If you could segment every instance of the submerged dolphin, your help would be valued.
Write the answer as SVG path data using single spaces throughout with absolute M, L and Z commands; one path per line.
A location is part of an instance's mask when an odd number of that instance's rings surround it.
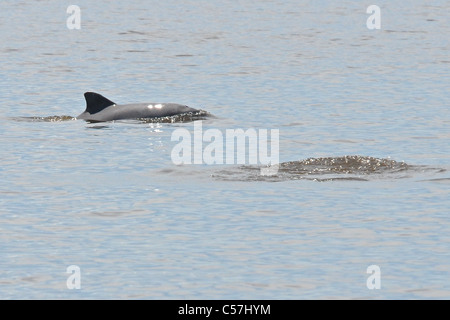
M 199 110 L 183 105 L 171 103 L 144 103 L 119 105 L 111 101 L 99 94 L 92 92 L 86 92 L 84 94 L 86 101 L 86 110 L 76 118 L 91 121 L 107 121 L 127 119 L 153 118 L 171 116 L 192 112 L 199 112 Z

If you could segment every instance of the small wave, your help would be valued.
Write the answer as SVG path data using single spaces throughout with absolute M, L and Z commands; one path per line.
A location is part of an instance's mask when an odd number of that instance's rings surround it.
M 10 119 L 17 121 L 30 122 L 56 122 L 69 121 L 76 120 L 76 118 L 74 117 L 65 115 L 61 116 L 53 115 L 55 116 L 37 117 L 15 117 Z
M 438 183 L 446 184 L 450 184 L 450 178 L 446 177 L 447 178 L 438 178 L 422 180 L 422 181 Z

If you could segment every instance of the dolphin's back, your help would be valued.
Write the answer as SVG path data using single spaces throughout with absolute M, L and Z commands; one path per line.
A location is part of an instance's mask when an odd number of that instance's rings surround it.
M 191 112 L 196 112 L 197 110 L 184 105 L 172 103 L 144 103 L 120 105 L 115 104 L 115 103 L 99 94 L 92 92 L 87 92 L 84 94 L 86 101 L 86 110 L 76 118 L 92 121 L 108 121 L 126 119 L 153 118 L 171 116 Z

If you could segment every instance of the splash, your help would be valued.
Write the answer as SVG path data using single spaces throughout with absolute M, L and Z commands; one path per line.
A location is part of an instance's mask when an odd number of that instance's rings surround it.
M 316 158 L 311 158 L 301 161 L 296 161 L 286 162 L 281 164 L 281 171 L 293 174 L 313 175 L 336 174 L 350 174 L 357 175 L 380 174 L 387 172 L 398 172 L 407 170 L 409 166 L 403 162 L 399 162 L 389 159 L 385 159 L 363 156 L 354 155 L 352 156 Z
M 280 164 L 277 174 L 270 176 L 264 176 L 260 174 L 260 168 L 255 166 L 243 166 L 222 170 L 212 175 L 215 179 L 227 181 L 270 181 L 274 182 L 292 180 L 309 180 L 322 181 L 345 180 L 367 181 L 373 179 L 395 179 L 408 177 L 410 173 L 423 167 L 409 165 L 404 162 L 398 162 L 390 159 L 376 158 L 368 156 L 350 155 L 339 157 L 309 158 L 304 160 L 284 162 Z
M 202 110 L 197 110 L 199 111 L 185 113 L 172 116 L 159 117 L 155 118 L 142 118 L 137 120 L 144 123 L 171 123 L 186 122 L 190 122 L 200 120 L 204 120 L 207 118 L 215 117 L 213 115 L 206 111 Z

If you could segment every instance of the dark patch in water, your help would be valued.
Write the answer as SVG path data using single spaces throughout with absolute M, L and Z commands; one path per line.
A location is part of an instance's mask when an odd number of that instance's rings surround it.
M 218 180 L 231 181 L 265 181 L 272 182 L 296 180 L 333 181 L 337 180 L 356 181 L 368 181 L 372 179 L 391 179 L 408 178 L 412 172 L 423 172 L 429 169 L 435 172 L 442 172 L 443 169 L 429 168 L 422 166 L 414 166 L 388 159 L 377 158 L 365 156 L 352 155 L 352 156 L 315 158 L 309 158 L 305 160 L 285 162 L 279 164 L 278 170 L 271 175 L 262 175 L 260 167 L 254 166 L 243 166 L 222 170 L 212 176 Z

